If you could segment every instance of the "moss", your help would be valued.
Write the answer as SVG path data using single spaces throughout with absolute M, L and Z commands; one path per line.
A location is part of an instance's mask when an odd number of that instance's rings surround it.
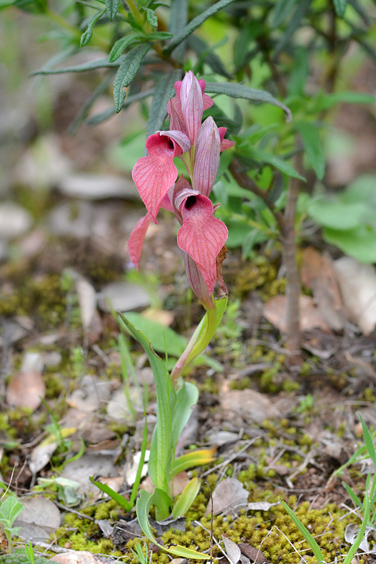
M 363 395 L 363 399 L 372 403 L 374 403 L 376 398 L 375 397 L 374 391 L 372 388 L 368 387 L 364 390 Z

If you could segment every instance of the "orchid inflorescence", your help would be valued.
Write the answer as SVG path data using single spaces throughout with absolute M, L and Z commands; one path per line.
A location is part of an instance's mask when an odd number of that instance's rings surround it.
M 218 128 L 211 116 L 202 123 L 203 112 L 214 104 L 212 98 L 204 93 L 205 80 L 197 80 L 192 71 L 188 71 L 183 80 L 175 83 L 175 97 L 169 100 L 167 111 L 170 117 L 170 131 L 158 131 L 146 139 L 147 156 L 139 159 L 133 169 L 132 176 L 142 199 L 147 209 L 147 214 L 139 220 L 131 234 L 128 245 L 131 259 L 138 269 L 146 232 L 151 221 L 157 223 L 157 215 L 161 207 L 174 213 L 181 226 L 177 235 L 177 243 L 182 251 L 188 280 L 200 303 L 208 310 L 215 307 L 212 295 L 216 281 L 224 294 L 228 293 L 222 277 L 222 263 L 226 253 L 227 228 L 222 221 L 213 216 L 219 205 L 213 205 L 209 197 L 215 181 L 220 161 L 220 152 L 233 146 L 233 142 L 224 138 L 227 129 L 223 127 Z M 180 156 L 186 167 L 190 178 L 190 182 L 182 176 L 177 180 L 178 172 L 173 159 Z

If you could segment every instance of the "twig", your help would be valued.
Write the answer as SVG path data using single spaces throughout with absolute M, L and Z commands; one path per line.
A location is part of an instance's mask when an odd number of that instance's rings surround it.
M 84 519 L 91 520 L 89 521 L 94 521 L 96 520 L 92 517 L 79 512 L 71 508 L 65 506 L 61 504 L 55 500 L 54 502 L 56 506 L 66 511 L 74 514 Z
M 207 470 L 206 472 L 201 475 L 201 477 L 203 477 L 215 471 L 223 466 L 228 464 L 233 460 L 235 459 L 258 439 L 262 437 L 260 436 L 256 436 L 256 437 L 250 440 L 243 446 L 241 450 L 235 453 L 228 459 L 216 466 L 211 469 Z

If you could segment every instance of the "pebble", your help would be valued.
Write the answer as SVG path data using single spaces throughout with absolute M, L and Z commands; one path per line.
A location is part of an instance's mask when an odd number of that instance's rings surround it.
M 138 310 L 150 306 L 150 300 L 148 294 L 145 289 L 141 286 L 126 282 L 115 282 L 107 285 L 103 289 L 97 296 L 98 302 L 98 306 L 103 312 L 111 312 L 110 303 L 113 310 L 122 312 Z

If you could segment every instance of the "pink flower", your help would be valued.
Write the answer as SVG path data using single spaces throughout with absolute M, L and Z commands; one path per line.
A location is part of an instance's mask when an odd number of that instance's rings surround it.
M 212 190 L 218 170 L 221 151 L 231 147 L 234 142 L 224 139 L 226 128 L 218 128 L 211 116 L 202 123 L 203 111 L 213 104 L 212 99 L 204 93 L 205 81 L 198 81 L 190 70 L 182 80 L 175 83 L 176 96 L 168 103 L 167 110 L 170 116 L 170 131 L 160 131 L 149 137 L 146 142 L 148 156 L 139 159 L 134 167 L 132 175 L 148 213 L 138 221 L 129 238 L 128 246 L 131 260 L 138 268 L 147 229 L 151 221 L 157 222 L 157 214 L 161 207 L 173 211 L 181 226 L 177 236 L 177 243 L 182 251 L 188 280 L 202 305 L 207 309 L 215 308 L 212 295 L 216 281 L 223 292 L 227 292 L 222 276 L 221 266 L 227 251 L 225 244 L 228 234 L 227 228 L 223 222 L 213 216 L 219 204 L 214 206 L 208 197 Z M 173 161 L 174 157 L 180 157 L 186 165 L 191 181 L 191 185 L 183 176 L 176 182 L 177 170 Z
M 161 202 L 169 189 L 174 183 L 177 177 L 177 169 L 173 162 L 173 158 L 190 149 L 190 142 L 188 137 L 179 131 L 172 131 L 166 132 L 162 131 L 148 137 L 146 144 L 146 148 L 148 151 L 148 156 L 139 159 L 132 171 L 132 177 L 136 185 L 142 199 L 153 221 L 157 223 L 156 219 Z

